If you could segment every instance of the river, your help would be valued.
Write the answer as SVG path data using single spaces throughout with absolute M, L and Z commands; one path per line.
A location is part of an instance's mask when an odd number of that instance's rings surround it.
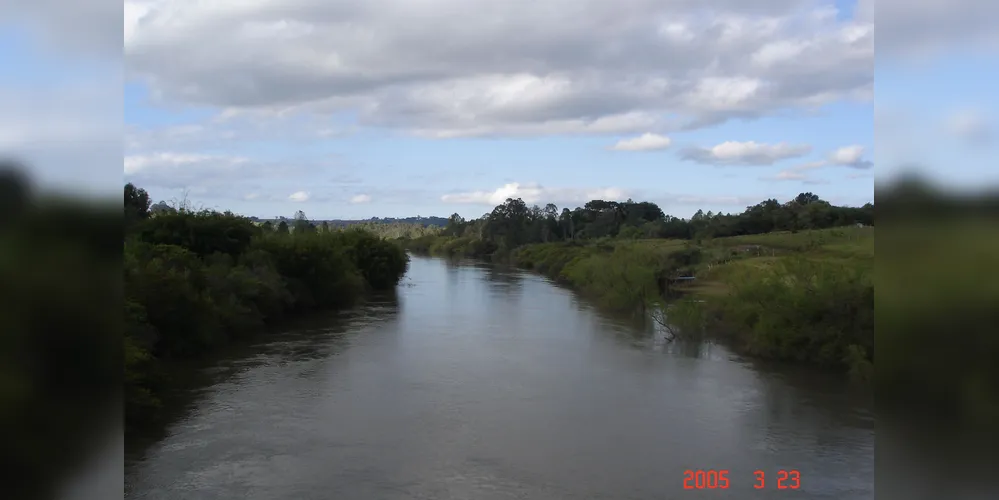
M 171 426 L 128 450 L 125 471 L 126 499 L 463 499 L 650 499 L 708 498 L 873 499 L 875 422 L 871 396 L 833 376 L 808 371 L 780 369 L 740 359 L 720 344 L 667 344 L 648 327 L 600 313 L 568 290 L 529 273 L 481 264 L 414 257 L 406 278 L 395 294 L 379 297 L 355 309 L 314 318 L 249 345 L 235 347 L 198 371 L 205 380 L 184 390 Z M 685 470 L 727 470 L 728 489 L 684 489 Z M 765 473 L 763 489 L 756 489 L 755 470 Z M 780 470 L 788 476 L 782 484 L 799 488 L 778 489 Z

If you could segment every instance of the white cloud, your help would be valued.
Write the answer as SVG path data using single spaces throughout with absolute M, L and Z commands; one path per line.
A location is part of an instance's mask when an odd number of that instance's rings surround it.
M 774 176 L 762 177 L 761 180 L 776 181 L 800 181 L 807 184 L 826 184 L 830 181 L 807 176 L 805 172 L 832 166 L 845 166 L 860 170 L 867 170 L 873 167 L 873 162 L 864 159 L 865 147 L 858 145 L 849 145 L 838 148 L 827 155 L 827 159 L 807 162 L 782 171 Z M 851 179 L 860 177 L 850 176 Z
M 668 137 L 657 134 L 649 133 L 642 134 L 644 135 L 629 139 L 623 139 L 618 142 L 610 149 L 620 151 L 645 151 L 666 149 L 670 146 L 671 141 Z
M 806 180 L 807 177 L 799 172 L 789 170 L 785 170 L 780 172 L 775 176 L 775 180 Z
M 668 201 L 673 204 L 691 206 L 723 205 L 728 206 L 736 206 L 743 207 L 760 201 L 769 197 L 766 196 L 755 197 L 753 196 L 708 196 L 686 195 L 672 196 L 668 197 Z
M 446 203 L 469 204 L 477 204 L 495 206 L 501 204 L 508 198 L 522 198 L 527 204 L 556 203 L 580 203 L 596 199 L 610 200 L 614 201 L 628 199 L 628 192 L 618 188 L 603 188 L 589 189 L 567 188 L 548 188 L 535 183 L 520 184 L 515 182 L 507 184 L 492 191 L 477 191 L 442 195 L 441 200 Z
M 781 40 L 769 43 L 763 46 L 752 55 L 752 59 L 755 64 L 765 67 L 771 67 L 779 64 L 796 63 L 799 57 L 808 47 L 808 42 L 799 40 Z
M 292 194 L 287 198 L 291 201 L 296 202 L 303 202 L 308 201 L 310 197 L 310 193 L 305 191 L 298 191 Z
M 145 155 L 133 155 L 124 157 L 123 162 L 123 172 L 125 176 L 135 175 L 143 172 L 155 169 L 172 169 L 189 165 L 193 165 L 215 159 L 234 165 L 245 161 L 241 158 L 227 158 L 215 157 L 207 155 L 162 152 Z
M 147 189 L 154 188 L 209 193 L 216 197 L 240 199 L 248 192 L 257 194 L 259 199 L 284 199 L 289 179 L 315 176 L 322 165 L 315 163 L 281 163 L 260 161 L 245 157 L 192 152 L 160 151 L 128 155 L 123 158 L 123 169 L 125 180 Z M 336 176 L 330 176 L 329 181 L 333 186 L 351 183 L 353 179 L 349 177 L 341 180 Z
M 830 161 L 836 164 L 847 165 L 855 163 L 863 157 L 864 147 L 857 145 L 852 145 L 839 148 L 830 154 Z
M 769 144 L 750 141 L 742 142 L 728 141 L 709 148 L 689 148 L 681 152 L 681 158 L 699 163 L 715 165 L 753 165 L 757 166 L 770 165 L 780 161 L 805 155 L 811 151 L 811 146 L 804 144 L 789 144 L 785 143 Z
M 692 42 L 695 38 L 695 35 L 688 26 L 682 23 L 675 22 L 672 22 L 661 25 L 657 31 L 661 36 L 666 37 L 672 41 L 682 43 Z
M 828 162 L 819 160 L 821 161 L 816 161 L 808 162 L 801 164 L 791 168 L 790 170 L 799 172 L 804 171 L 817 169 L 828 165 Z
M 837 149 L 830 154 L 828 162 L 833 165 L 847 166 L 852 168 L 861 169 L 868 169 L 873 167 L 873 163 L 864 159 L 865 147 L 858 145 L 849 145 Z
M 718 77 L 711 76 L 697 82 L 693 89 L 684 95 L 684 101 L 687 107 L 708 112 L 743 111 L 748 111 L 758 104 L 753 101 L 766 84 L 762 79 L 742 76 Z
M 255 180 L 280 178 L 281 176 L 303 171 L 300 167 L 254 161 L 246 157 L 184 152 L 161 151 L 138 154 L 131 154 L 123 158 L 123 170 L 125 179 L 145 188 L 152 187 L 172 189 L 195 189 L 224 188 L 230 190 Z
M 229 109 L 235 114 L 254 112 L 283 116 L 353 112 L 361 125 L 399 128 L 427 137 L 601 133 L 634 133 L 702 126 L 735 118 L 750 118 L 861 95 L 873 86 L 873 22 L 840 19 L 803 6 L 800 0 L 715 0 L 706 16 L 702 5 L 689 0 L 582 0 L 555 4 L 469 0 L 348 0 L 332 3 L 322 0 L 301 0 L 291 3 L 186 0 L 126 1 L 124 54 L 129 76 L 148 82 L 158 100 Z
M 366 194 L 357 194 L 350 199 L 350 204 L 358 204 L 369 203 L 372 199 L 370 195 Z

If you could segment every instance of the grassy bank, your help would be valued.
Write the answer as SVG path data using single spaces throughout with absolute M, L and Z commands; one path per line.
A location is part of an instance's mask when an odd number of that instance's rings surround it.
M 129 225 L 124 246 L 125 384 L 126 422 L 129 428 L 155 421 L 161 393 L 171 385 L 161 368 L 165 362 L 200 357 L 230 340 L 264 331 L 268 326 L 286 316 L 314 310 L 349 306 L 369 291 L 389 289 L 397 284 L 407 269 L 407 257 L 400 246 L 358 228 L 341 231 L 296 230 L 291 232 L 264 229 L 245 218 L 228 213 L 179 211 L 152 216 L 143 213 L 141 204 Z
M 524 245 L 505 255 L 488 252 L 489 246 L 472 238 L 426 237 L 410 242 L 410 249 L 437 255 L 469 257 L 494 256 L 572 286 L 602 306 L 611 309 L 665 313 L 682 334 L 695 335 L 702 329 L 726 336 L 742 352 L 763 358 L 804 363 L 851 373 L 856 378 L 869 381 L 873 375 L 874 309 L 873 267 L 874 228 L 840 228 L 695 240 L 645 239 L 609 239 Z M 674 292 L 685 295 L 689 300 L 667 304 L 664 296 Z M 671 281 L 678 276 L 695 276 L 693 281 Z

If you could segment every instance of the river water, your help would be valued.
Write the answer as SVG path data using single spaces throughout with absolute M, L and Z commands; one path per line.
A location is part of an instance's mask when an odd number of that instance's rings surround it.
M 667 344 L 648 327 L 600 313 L 573 293 L 533 274 L 481 264 L 414 257 L 406 279 L 395 294 L 381 297 L 353 310 L 311 319 L 287 332 L 233 349 L 198 372 L 205 379 L 180 395 L 173 424 L 147 442 L 130 445 L 126 458 L 125 497 L 139 499 L 462 499 L 635 499 L 714 498 L 873 499 L 875 426 L 872 398 L 834 376 L 769 367 L 740 359 L 719 344 Z M 685 470 L 727 470 L 728 489 L 684 489 Z M 756 489 L 755 470 L 765 473 L 763 489 Z M 780 470 L 788 475 L 783 485 L 799 488 L 777 489 Z

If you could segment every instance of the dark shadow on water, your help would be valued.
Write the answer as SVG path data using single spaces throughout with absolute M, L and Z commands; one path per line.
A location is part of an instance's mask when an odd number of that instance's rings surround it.
M 523 286 L 523 276 L 522 271 L 509 266 L 498 264 L 484 266 L 484 275 L 491 289 L 512 295 L 518 295 L 522 292 Z
M 471 268 L 480 271 L 491 291 L 499 296 L 503 296 L 514 299 L 519 298 L 523 291 L 524 271 L 509 265 L 468 258 L 457 258 L 433 257 L 444 263 L 447 273 L 449 284 L 456 284 L 461 274 L 460 270 Z
M 358 305 L 344 310 L 319 312 L 284 321 L 269 331 L 244 339 L 235 340 L 207 357 L 193 361 L 172 362 L 164 368 L 172 386 L 161 398 L 163 403 L 159 421 L 145 428 L 133 431 L 125 436 L 125 462 L 127 467 L 141 461 L 149 447 L 168 436 L 173 425 L 182 420 L 203 400 L 211 395 L 212 388 L 259 366 L 268 365 L 284 366 L 295 363 L 330 358 L 347 349 L 356 335 L 371 325 L 397 319 L 401 306 L 397 290 L 375 293 Z

